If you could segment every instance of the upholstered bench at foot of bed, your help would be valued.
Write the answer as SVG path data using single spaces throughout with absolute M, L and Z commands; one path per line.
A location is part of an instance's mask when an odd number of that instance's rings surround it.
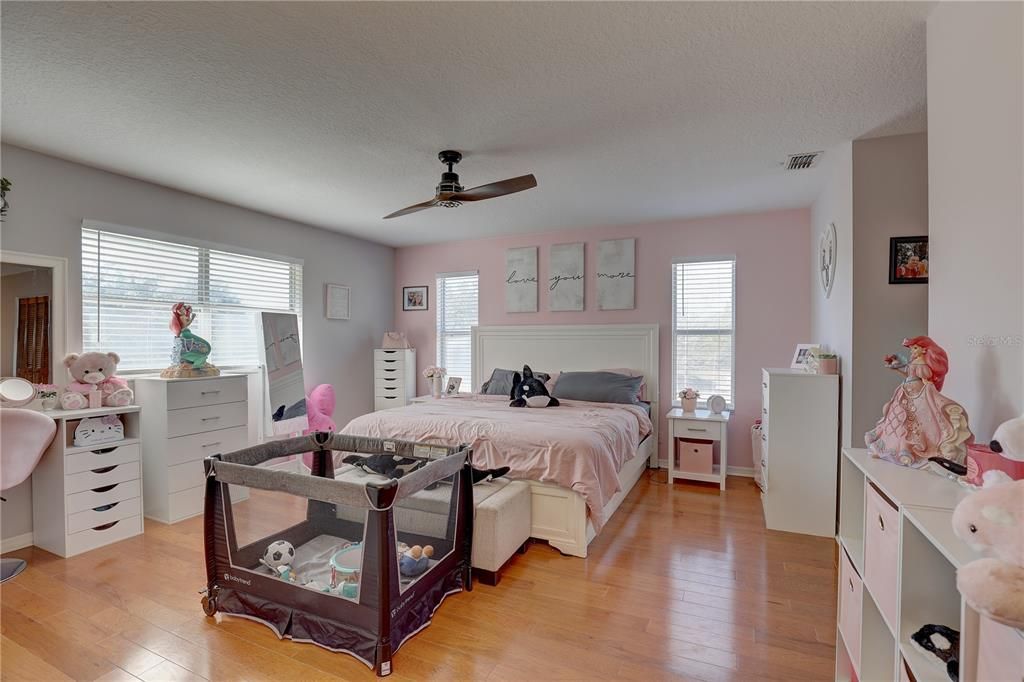
M 526 482 L 501 478 L 474 486 L 475 513 L 474 517 L 472 563 L 475 577 L 486 585 L 496 585 L 500 577 L 500 570 L 517 551 L 524 551 L 532 528 L 532 505 L 530 485 Z M 429 535 L 443 534 L 447 521 L 452 489 L 443 485 L 432 490 L 422 490 L 402 501 L 401 508 L 395 508 L 394 517 L 398 531 Z M 336 478 L 364 482 L 368 479 L 385 480 L 380 476 L 366 473 L 359 468 L 349 467 L 339 471 Z M 354 514 L 353 510 L 339 509 L 339 515 Z
M 531 492 L 528 482 L 499 479 L 474 486 L 475 513 L 474 517 L 472 563 L 476 578 L 486 585 L 496 585 L 500 577 L 500 570 L 516 551 L 524 551 L 531 532 Z

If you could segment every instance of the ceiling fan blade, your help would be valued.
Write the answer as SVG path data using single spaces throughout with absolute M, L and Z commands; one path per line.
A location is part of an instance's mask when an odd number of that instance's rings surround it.
M 382 217 L 385 219 L 389 219 L 399 217 L 432 207 L 437 205 L 440 199 L 439 197 L 435 197 L 430 200 L 410 206 Z
M 475 187 L 453 194 L 451 199 L 463 202 L 475 201 L 499 197 L 533 188 L 537 186 L 536 178 L 530 174 Z

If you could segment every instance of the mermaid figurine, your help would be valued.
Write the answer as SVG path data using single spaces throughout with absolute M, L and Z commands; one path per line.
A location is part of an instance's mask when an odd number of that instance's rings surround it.
M 172 308 L 172 317 L 168 327 L 175 335 L 170 366 L 161 372 L 162 378 L 190 378 L 216 376 L 220 374 L 220 370 L 206 360 L 212 351 L 211 343 L 192 332 L 189 327 L 196 317 L 191 306 L 179 301 Z
M 945 351 L 927 336 L 903 340 L 903 346 L 909 349 L 909 360 L 903 360 L 894 354 L 885 358 L 886 366 L 906 377 L 883 408 L 883 415 L 874 428 L 865 434 L 865 442 L 872 455 L 907 467 L 922 468 L 928 465 L 930 458 L 938 458 L 960 465 L 965 462 L 968 444 L 973 443 L 973 435 L 969 428 L 967 415 L 963 407 L 940 393 L 948 368 L 948 357 Z

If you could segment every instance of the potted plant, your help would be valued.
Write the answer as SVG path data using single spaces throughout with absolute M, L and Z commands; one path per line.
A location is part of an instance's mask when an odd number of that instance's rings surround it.
M 444 368 L 436 366 L 430 366 L 423 370 L 422 375 L 430 382 L 431 388 L 431 395 L 435 398 L 440 398 L 442 394 L 443 381 L 447 370 Z
M 813 364 L 817 374 L 830 375 L 838 374 L 838 356 L 834 353 L 826 351 L 818 351 L 814 356 Z
M 678 394 L 681 401 L 683 411 L 687 413 L 692 413 L 696 411 L 697 400 L 700 396 L 699 391 L 693 388 L 687 387 Z
M 41 406 L 43 410 L 51 410 L 56 409 L 58 402 L 58 387 L 53 384 L 34 384 L 36 391 L 36 398 L 41 401 Z

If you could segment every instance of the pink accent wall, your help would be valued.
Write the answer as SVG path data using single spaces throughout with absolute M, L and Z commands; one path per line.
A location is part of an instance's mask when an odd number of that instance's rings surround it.
M 760 412 L 760 367 L 788 367 L 796 344 L 810 341 L 810 264 L 806 256 L 806 241 L 810 228 L 810 209 L 788 210 L 639 225 L 599 227 L 400 248 L 395 251 L 396 293 L 404 286 L 429 285 L 429 311 L 404 312 L 396 294 L 395 329 L 406 332 L 417 353 L 419 369 L 434 363 L 436 355 L 435 283 L 437 273 L 478 270 L 480 274 L 480 325 L 658 323 L 660 327 L 660 433 L 668 433 L 664 415 L 671 403 L 671 263 L 682 257 L 736 256 L 736 408 L 728 430 L 730 465 L 744 467 L 752 466 L 749 428 Z M 600 239 L 637 238 L 636 309 L 625 311 L 597 310 L 596 249 Z M 586 272 L 585 312 L 548 312 L 547 287 L 549 245 L 585 241 Z M 540 296 L 538 313 L 505 314 L 503 290 L 506 248 L 537 245 L 539 249 Z M 419 394 L 428 392 L 425 380 L 420 378 Z M 666 441 L 662 437 L 661 456 L 666 458 Z

